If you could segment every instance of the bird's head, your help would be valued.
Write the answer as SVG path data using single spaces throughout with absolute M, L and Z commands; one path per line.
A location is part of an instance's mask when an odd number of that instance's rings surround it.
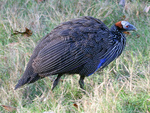
M 116 23 L 115 22 L 115 26 L 119 28 L 118 29 L 124 32 L 125 31 L 136 31 L 136 27 L 129 23 L 130 22 L 124 21 L 120 21 Z

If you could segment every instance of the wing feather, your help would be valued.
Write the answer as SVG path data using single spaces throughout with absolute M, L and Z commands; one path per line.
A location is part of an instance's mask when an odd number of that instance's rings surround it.
M 69 46 L 67 46 L 67 43 L 65 41 L 58 44 L 56 44 L 53 46 L 52 47 L 48 45 L 40 51 L 38 55 L 34 60 L 34 61 L 32 65 L 33 67 L 35 72 L 41 74 L 39 73 L 54 72 L 59 73 L 68 72 L 73 69 L 78 67 L 82 65 L 86 62 L 86 59 L 80 48 L 72 48 L 72 50 L 71 52 Z M 59 45 L 61 46 L 58 46 Z

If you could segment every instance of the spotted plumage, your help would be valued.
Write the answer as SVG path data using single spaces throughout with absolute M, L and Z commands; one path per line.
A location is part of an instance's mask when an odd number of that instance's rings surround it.
M 135 27 L 129 23 L 124 21 L 124 22 L 121 21 L 112 26 L 110 30 L 108 28 L 105 24 L 98 19 L 92 17 L 87 16 L 66 22 L 65 22 L 58 26 L 54 29 L 47 35 L 41 39 L 36 47 L 33 52 L 26 69 L 22 77 L 18 82 L 18 83 L 15 88 L 16 89 L 21 86 L 27 83 L 32 83 L 38 80 L 47 76 L 58 75 L 56 79 L 53 84 L 53 89 L 52 87 L 53 90 L 58 83 L 60 78 L 63 74 L 79 74 L 80 78 L 79 83 L 81 88 L 83 88 L 84 84 L 83 79 L 84 81 L 84 78 L 93 74 L 97 69 L 101 69 L 105 67 L 111 62 L 119 56 L 122 52 L 124 48 L 126 43 L 126 39 L 124 33 L 123 35 L 123 31 L 128 31 L 129 27 L 131 31 L 132 30 L 135 30 Z M 125 27 L 128 26 L 127 30 Z

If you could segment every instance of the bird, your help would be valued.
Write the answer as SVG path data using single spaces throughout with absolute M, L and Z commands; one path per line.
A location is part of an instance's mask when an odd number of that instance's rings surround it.
M 66 75 L 79 74 L 80 78 L 79 83 L 81 89 L 84 89 L 84 81 L 85 77 L 89 77 L 92 74 L 99 69 L 100 70 L 107 66 L 114 60 L 120 56 L 125 47 L 126 43 L 126 38 L 124 32 L 129 31 L 135 31 L 136 27 L 128 22 L 126 21 L 121 21 L 117 22 L 113 25 L 112 25 L 110 29 L 100 20 L 96 18 L 89 16 L 85 16 L 78 18 L 62 23 L 56 27 L 48 34 L 41 39 L 33 51 L 25 70 L 21 78 L 18 82 L 14 89 L 16 89 L 26 84 L 33 83 L 38 80 L 50 76 L 57 75 L 57 76 L 53 83 L 52 90 L 58 85 L 61 76 Z

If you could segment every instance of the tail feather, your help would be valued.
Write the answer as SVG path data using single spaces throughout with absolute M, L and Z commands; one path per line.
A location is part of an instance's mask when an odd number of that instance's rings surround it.
M 26 84 L 29 84 L 34 82 L 44 77 L 40 77 L 37 73 L 35 73 L 30 76 L 24 76 L 19 80 L 17 85 L 15 86 L 15 90 L 22 86 Z
M 34 73 L 34 70 L 32 66 L 33 60 L 37 55 L 39 50 L 38 46 L 37 46 L 34 51 L 28 63 L 25 71 L 22 77 L 18 82 L 19 83 L 15 86 L 15 90 L 20 87 L 26 84 L 32 83 L 38 80 L 39 79 L 43 78 L 44 77 L 40 77 L 37 73 Z
M 29 79 L 30 81 L 30 76 L 29 78 L 22 78 L 20 79 L 15 87 L 15 90 L 27 83 L 28 83 Z

